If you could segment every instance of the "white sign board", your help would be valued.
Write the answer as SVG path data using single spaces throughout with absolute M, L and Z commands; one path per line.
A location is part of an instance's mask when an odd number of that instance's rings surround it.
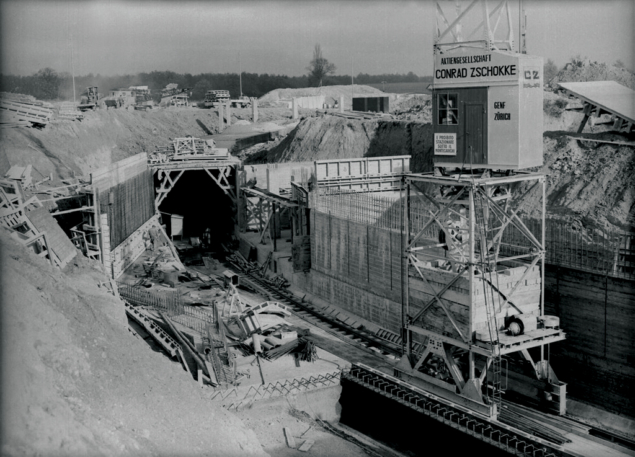
M 440 155 L 457 156 L 457 133 L 434 133 L 434 155 Z

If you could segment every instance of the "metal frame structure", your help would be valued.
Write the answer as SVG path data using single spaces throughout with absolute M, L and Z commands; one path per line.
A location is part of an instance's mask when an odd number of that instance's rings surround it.
M 460 1 L 452 2 L 435 1 L 436 25 L 434 40 L 434 54 L 445 52 L 460 48 L 482 48 L 486 50 L 514 50 L 514 36 L 511 12 L 509 7 L 508 0 L 500 0 L 490 12 L 487 0 L 474 0 L 463 10 Z M 479 9 L 482 16 L 480 23 L 465 36 L 463 32 L 463 23 L 469 16 L 476 17 Z M 450 8 L 441 6 L 444 2 L 453 4 L 455 11 L 455 17 L 450 23 Z M 502 19 L 508 29 L 505 37 L 497 37 L 502 33 L 498 30 Z M 481 34 L 481 39 L 471 39 L 479 34 Z
M 237 198 L 235 190 L 229 180 L 233 171 L 234 175 L 239 161 L 237 160 L 191 160 L 193 161 L 173 162 L 151 163 L 147 166 L 158 176 L 160 187 L 156 189 L 155 203 L 157 210 L 168 194 L 174 187 L 185 171 L 196 170 L 204 170 L 211 178 L 231 200 L 235 208 L 237 202 Z
M 363 192 L 398 191 L 401 186 L 401 175 L 410 171 L 410 155 L 396 156 L 319 160 L 314 162 L 314 175 L 318 193 L 327 193 L 331 195 L 340 193 Z
M 298 219 L 297 210 L 299 205 L 287 198 L 275 194 L 263 189 L 241 187 L 241 194 L 244 211 L 244 229 L 246 230 L 255 224 L 257 230 L 260 234 L 259 244 L 266 244 L 265 238 L 270 229 L 270 224 L 273 224 L 274 237 L 271 237 L 273 244 L 273 251 L 276 251 L 277 247 L 275 234 L 276 230 L 275 226 L 276 220 L 274 216 L 276 213 L 281 215 L 284 211 L 288 211 L 292 223 L 291 232 L 291 239 L 293 243 L 294 234 L 298 225 Z M 257 203 L 250 200 L 250 198 L 258 198 Z
M 545 205 L 546 180 L 544 175 L 535 173 L 499 174 L 493 176 L 488 172 L 480 176 L 475 175 L 436 176 L 432 173 L 404 175 L 402 191 L 403 213 L 402 240 L 402 315 L 404 355 L 396 369 L 397 376 L 424 386 L 428 390 L 493 418 L 500 410 L 501 394 L 504 390 L 502 356 L 519 352 L 531 364 L 538 380 L 546 382 L 545 391 L 553 392 L 551 409 L 564 414 L 566 385 L 558 381 L 545 356 L 545 345 L 565 339 L 565 335 L 558 326 L 549 324 L 539 329 L 537 323 L 544 321 Z M 541 235 L 535 237 L 518 215 L 537 189 L 542 191 Z M 527 316 L 528 322 L 533 319 L 536 324 L 522 335 L 510 336 L 500 333 L 510 315 Z M 525 236 L 525 246 L 511 246 L 505 243 L 505 231 L 514 229 Z M 427 294 L 422 306 L 415 310 L 411 302 L 416 281 Z M 413 353 L 413 334 L 426 341 L 424 352 Z M 512 199 L 512 189 L 522 184 L 531 186 L 522 196 Z M 538 306 L 520 297 L 528 287 L 532 296 L 540 295 Z M 536 363 L 528 352 L 530 348 L 540 348 L 540 358 Z M 430 327 L 424 316 L 433 321 L 445 320 L 446 326 Z M 536 289 L 536 265 L 540 265 L 540 291 Z M 434 227 L 439 228 L 446 238 L 438 237 L 430 230 Z M 509 275 L 507 284 L 499 284 L 500 275 Z M 450 240 L 448 219 L 456 236 Z M 467 286 L 467 294 L 456 293 Z M 425 314 L 433 310 L 432 318 Z M 528 280 L 530 272 L 535 276 Z
M 611 98 L 607 98 L 607 95 L 613 98 L 620 98 L 627 101 L 630 99 L 632 104 L 635 99 L 635 92 L 613 81 L 594 81 L 594 82 L 572 83 L 559 83 L 560 90 L 568 97 L 578 99 L 582 104 L 581 110 L 584 116 L 578 128 L 577 133 L 581 133 L 591 117 L 591 125 L 596 125 L 602 123 L 611 123 L 613 130 L 628 134 L 635 128 L 635 119 L 633 119 L 633 109 L 630 110 L 630 115 L 618 106 L 618 107 L 610 105 Z M 598 96 L 604 98 L 603 102 L 598 101 L 590 97 L 588 93 L 584 93 L 577 87 L 589 85 L 597 86 Z M 610 120 L 606 121 L 602 121 L 599 119 L 603 114 L 607 114 L 611 116 Z

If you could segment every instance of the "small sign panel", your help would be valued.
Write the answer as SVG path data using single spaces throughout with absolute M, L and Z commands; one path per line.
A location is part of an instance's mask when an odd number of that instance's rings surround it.
M 457 156 L 457 133 L 434 133 L 434 154 L 436 155 Z
M 540 67 L 534 67 L 528 66 L 524 67 L 523 74 L 523 88 L 541 88 L 540 74 L 541 75 Z

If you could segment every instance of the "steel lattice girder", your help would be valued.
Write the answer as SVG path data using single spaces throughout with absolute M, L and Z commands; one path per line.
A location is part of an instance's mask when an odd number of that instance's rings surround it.
M 228 180 L 229 175 L 234 167 L 231 165 L 223 165 L 209 169 L 205 167 L 194 168 L 190 167 L 186 168 L 179 167 L 175 168 L 171 166 L 173 164 L 166 164 L 166 167 L 157 166 L 153 168 L 153 172 L 157 172 L 161 187 L 157 191 L 157 195 L 155 198 L 155 205 L 158 208 L 181 177 L 185 171 L 192 170 L 204 170 L 227 196 L 230 198 L 234 207 L 237 205 L 237 199 L 234 190 Z M 218 170 L 218 177 L 214 176 L 212 170 Z

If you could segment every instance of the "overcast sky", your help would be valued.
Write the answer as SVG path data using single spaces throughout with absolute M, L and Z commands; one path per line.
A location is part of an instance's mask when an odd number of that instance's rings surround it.
M 355 74 L 407 73 L 411 71 L 419 75 L 432 75 L 433 1 L 230 1 L 70 1 L 0 0 L 1 68 L 3 73 L 27 75 L 45 67 L 70 72 L 71 34 L 76 76 L 91 73 L 109 75 L 165 70 L 195 74 L 205 72 L 245 72 L 296 75 L 305 74 L 316 42 L 321 45 L 324 56 L 337 66 L 336 74 L 351 74 L 351 63 Z M 635 55 L 635 0 L 523 0 L 528 21 L 527 38 L 527 53 L 552 58 L 559 67 L 578 54 L 600 62 L 614 63 L 618 58 L 633 70 Z M 518 0 L 509 0 L 516 28 L 517 24 Z M 489 0 L 490 9 L 498 4 L 498 0 Z

